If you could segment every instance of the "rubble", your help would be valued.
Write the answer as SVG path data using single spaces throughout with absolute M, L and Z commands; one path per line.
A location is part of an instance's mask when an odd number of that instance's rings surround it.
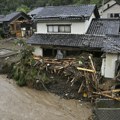
M 12 64 L 13 68 L 10 72 L 9 75 L 11 78 L 15 79 L 18 85 L 22 86 L 26 85 L 30 87 L 33 87 L 37 89 L 45 90 L 49 92 L 52 92 L 63 97 L 68 99 L 72 98 L 81 100 L 85 99 L 93 101 L 97 98 L 105 97 L 110 98 L 116 100 L 120 100 L 114 93 L 118 92 L 120 90 L 118 89 L 117 89 L 113 92 L 105 92 L 105 90 L 100 87 L 101 86 L 100 66 L 97 66 L 97 64 L 100 64 L 100 59 L 97 61 L 92 55 L 92 54 L 87 53 L 83 53 L 78 56 L 62 58 L 63 59 L 48 58 L 39 56 L 35 56 L 32 54 L 33 48 L 30 46 L 25 46 L 27 47 L 26 49 L 22 49 L 21 54 L 21 58 L 18 63 Z M 111 89 L 107 89 L 107 91 L 111 91 Z

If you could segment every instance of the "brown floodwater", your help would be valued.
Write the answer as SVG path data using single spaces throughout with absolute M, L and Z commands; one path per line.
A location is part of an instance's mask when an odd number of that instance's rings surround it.
M 87 103 L 82 103 L 77 100 L 69 100 L 61 99 L 60 97 L 50 93 L 48 93 L 44 91 L 39 91 L 25 87 L 19 87 L 15 84 L 13 80 L 11 80 L 7 79 L 5 75 L 0 75 L 0 120 L 88 120 L 88 116 L 89 118 L 91 115 L 91 106 Z

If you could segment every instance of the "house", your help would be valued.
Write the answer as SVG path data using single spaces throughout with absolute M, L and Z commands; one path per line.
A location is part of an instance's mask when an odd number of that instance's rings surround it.
M 31 32 L 31 18 L 26 14 L 22 12 L 14 12 L 9 14 L 8 14 L 5 16 L 1 18 L 0 19 L 0 23 L 1 23 L 4 35 L 9 35 L 13 36 L 22 37 L 26 35 L 26 32 Z
M 120 18 L 120 3 L 119 3 L 114 0 L 108 0 L 107 2 L 103 3 L 104 4 L 99 7 L 99 11 L 101 18 Z
M 105 38 L 103 42 L 102 50 L 104 53 L 102 59 L 102 63 L 101 72 L 102 76 L 104 76 L 106 78 L 114 78 L 117 73 L 119 72 L 120 68 L 120 19 L 93 19 L 88 30 L 86 34 L 88 34 L 101 35 L 106 36 L 106 40 Z
M 28 43 L 34 45 L 36 49 L 35 50 L 35 54 L 40 55 L 44 55 L 48 52 L 49 54 L 56 53 L 56 50 L 61 48 L 65 50 L 66 48 L 68 51 L 69 44 L 69 38 L 73 37 L 72 38 L 71 42 L 73 42 L 72 46 L 73 45 L 75 41 L 73 36 L 77 36 L 81 34 L 85 34 L 93 18 L 99 18 L 99 14 L 96 5 L 82 5 L 78 6 L 48 6 L 43 8 L 35 18 L 35 20 L 37 24 L 37 31 L 28 41 Z M 67 45 L 60 45 L 58 41 L 60 41 Z M 73 47 L 75 48 L 76 47 L 75 45 L 70 47 L 69 50 Z M 48 41 L 50 42 L 46 41 L 49 39 L 49 37 L 52 42 Z M 52 40 L 52 39 L 56 41 L 55 42 L 53 41 Z M 66 39 L 68 39 L 68 43 L 67 41 Z M 59 48 L 57 47 L 58 45 L 59 47 Z M 65 40 L 64 42 L 62 41 Z M 76 43 L 78 42 L 77 40 Z M 54 51 L 52 50 L 55 49 Z M 37 39 L 39 40 L 36 40 Z M 44 42 L 41 42 L 42 41 Z M 37 42 L 39 43 L 36 43 Z
M 106 77 L 107 78 L 113 78 L 120 67 L 118 63 L 116 67 L 116 61 L 120 60 L 119 59 L 120 48 L 119 50 L 120 42 L 119 43 L 120 38 L 120 20 L 118 19 L 99 19 L 99 14 L 96 6 L 94 5 L 81 5 L 79 6 L 55 6 L 47 7 L 43 8 L 35 18 L 35 20 L 37 24 L 37 31 L 32 37 L 31 36 L 27 42 L 27 43 L 33 45 L 35 48 L 34 54 L 37 55 L 45 56 L 46 54 L 55 56 L 58 50 L 61 50 L 62 53 L 66 55 L 71 53 L 75 55 L 78 52 L 84 51 L 88 51 L 94 53 L 100 57 L 102 54 L 102 61 L 101 72 L 102 76 Z

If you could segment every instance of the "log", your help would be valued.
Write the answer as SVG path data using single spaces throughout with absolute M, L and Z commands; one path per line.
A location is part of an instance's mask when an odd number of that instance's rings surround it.
M 90 55 L 89 57 L 92 69 L 95 71 L 96 74 L 96 72 L 92 59 Z
M 79 70 L 88 72 L 95 73 L 95 71 L 90 69 L 83 68 L 79 67 L 76 68 Z
M 84 83 L 84 81 L 82 81 L 82 83 L 79 88 L 78 93 L 81 93 L 82 88 Z
M 120 92 L 120 89 L 114 89 L 116 90 L 104 91 L 100 92 L 104 94 L 105 93 L 115 93 Z
M 110 98 L 111 99 L 115 100 L 120 101 L 120 98 L 110 96 L 110 95 L 105 94 L 98 92 L 100 93 L 94 92 L 92 93 L 98 95 L 99 95 Z
M 93 63 L 91 56 L 89 56 L 90 61 L 91 65 L 92 68 L 95 72 L 94 72 L 92 77 L 94 82 L 95 82 L 96 89 L 98 89 L 98 83 L 96 73 L 96 70 Z

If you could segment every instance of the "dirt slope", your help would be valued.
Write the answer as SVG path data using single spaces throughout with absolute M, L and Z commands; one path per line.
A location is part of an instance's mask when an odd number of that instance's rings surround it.
M 52 94 L 50 94 L 46 92 L 37 91 L 32 89 L 25 88 L 21 88 L 16 85 L 12 80 L 7 79 L 5 75 L 0 75 L 0 120 L 87 120 L 87 118 L 91 115 L 91 111 L 90 107 L 91 106 L 86 103 L 82 103 L 82 104 L 77 101 L 73 100 L 68 100 L 60 99 L 59 97 Z

